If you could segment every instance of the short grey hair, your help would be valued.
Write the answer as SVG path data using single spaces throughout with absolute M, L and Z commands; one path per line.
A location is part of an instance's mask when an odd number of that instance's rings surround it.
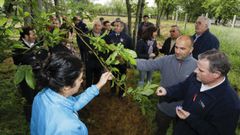
M 211 24 L 211 23 L 210 19 L 204 16 L 199 16 L 197 20 L 199 19 L 204 21 L 207 25 L 207 28 L 210 28 Z
M 229 72 L 231 68 L 231 64 L 229 62 L 228 58 L 224 53 L 219 51 L 215 49 L 211 49 L 213 50 L 209 50 L 199 55 L 198 58 L 199 60 L 203 59 L 207 59 L 209 62 L 209 71 L 213 73 L 217 72 L 218 71 L 220 72 L 222 76 L 226 76 L 228 72 Z
M 102 25 L 102 22 L 100 20 L 96 20 L 93 22 L 93 26 L 94 28 L 96 24 L 98 24 Z

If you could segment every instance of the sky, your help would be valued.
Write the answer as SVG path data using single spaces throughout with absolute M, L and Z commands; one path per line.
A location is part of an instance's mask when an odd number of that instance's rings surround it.
M 93 3 L 97 3 L 105 5 L 106 4 L 110 2 L 112 0 L 89 0 L 93 2 Z M 144 1 L 148 2 L 148 6 L 151 7 L 155 5 L 154 0 L 146 0 Z

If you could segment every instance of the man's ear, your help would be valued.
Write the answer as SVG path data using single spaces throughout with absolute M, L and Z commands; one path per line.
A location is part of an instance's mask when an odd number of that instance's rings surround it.
M 221 72 L 217 71 L 213 73 L 214 78 L 219 78 L 221 76 Z
M 192 46 L 190 52 L 191 54 L 194 48 Z

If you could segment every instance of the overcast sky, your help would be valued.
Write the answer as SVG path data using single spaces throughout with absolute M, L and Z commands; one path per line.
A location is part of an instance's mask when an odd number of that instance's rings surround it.
M 93 3 L 106 4 L 108 3 L 112 0 L 89 0 L 92 1 Z M 148 2 L 148 6 L 150 6 L 150 7 L 155 5 L 154 0 L 146 0 L 144 1 Z

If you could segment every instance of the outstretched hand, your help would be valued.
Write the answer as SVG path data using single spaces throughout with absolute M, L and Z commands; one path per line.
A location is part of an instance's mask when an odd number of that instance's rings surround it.
M 101 77 L 99 81 L 96 85 L 99 90 L 105 85 L 108 80 L 112 80 L 113 78 L 113 76 L 111 72 L 106 72 L 102 74 Z
M 165 96 L 167 93 L 166 89 L 162 87 L 158 87 L 155 93 L 156 93 L 157 96 Z

